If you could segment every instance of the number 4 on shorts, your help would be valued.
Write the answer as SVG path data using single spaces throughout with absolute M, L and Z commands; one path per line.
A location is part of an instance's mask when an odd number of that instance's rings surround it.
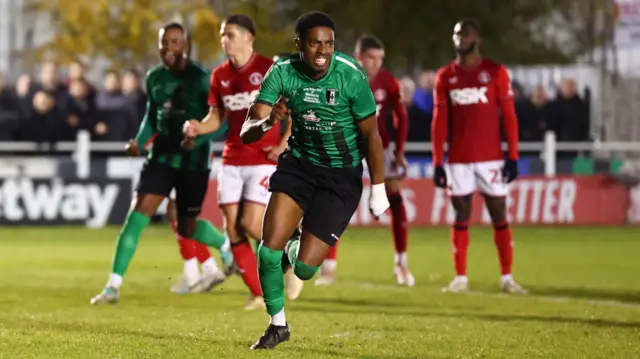
M 259 183 L 259 185 L 263 187 L 266 190 L 268 190 L 269 180 L 269 176 L 264 176 Z

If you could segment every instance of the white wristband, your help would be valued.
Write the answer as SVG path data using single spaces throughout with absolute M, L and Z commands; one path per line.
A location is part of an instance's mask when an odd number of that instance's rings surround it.
M 371 196 L 377 198 L 382 198 L 386 197 L 386 191 L 384 182 L 379 184 L 375 184 L 371 185 Z

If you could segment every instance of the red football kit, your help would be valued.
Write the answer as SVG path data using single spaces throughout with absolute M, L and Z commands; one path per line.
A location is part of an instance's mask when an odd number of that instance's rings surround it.
M 448 135 L 448 167 L 450 175 L 447 179 L 451 196 L 467 196 L 472 194 L 478 189 L 486 196 L 494 198 L 508 196 L 508 186 L 500 176 L 504 165 L 504 156 L 501 147 L 502 129 L 501 122 L 504 122 L 504 132 L 508 145 L 508 158 L 514 160 L 518 160 L 518 124 L 508 72 L 505 67 L 489 59 L 481 59 L 472 67 L 462 67 L 456 60 L 443 67 L 437 72 L 434 83 L 434 110 L 432 126 L 433 165 L 443 165 L 444 152 L 443 147 Z M 513 256 L 512 235 L 507 221 L 503 219 L 494 220 L 494 241 L 498 250 L 501 269 L 501 286 L 503 290 L 514 292 L 521 289 L 513 280 L 511 275 Z M 470 239 L 467 221 L 456 221 L 451 232 L 456 277 L 445 290 L 457 291 L 466 289 L 467 251 Z
M 432 127 L 433 163 L 441 166 L 443 159 L 443 147 L 449 131 L 448 163 L 473 163 L 500 160 L 504 159 L 501 143 L 501 126 L 500 115 L 502 114 L 506 138 L 509 148 L 509 159 L 518 160 L 518 128 L 509 76 L 505 67 L 489 59 L 480 59 L 478 64 L 472 68 L 463 68 L 455 61 L 443 67 L 437 72 L 434 83 L 434 111 Z
M 376 101 L 379 133 L 385 149 L 389 147 L 390 141 L 390 136 L 387 130 L 387 125 L 386 120 L 389 114 L 393 112 L 396 131 L 396 137 L 395 141 L 396 151 L 403 152 L 408 130 L 408 117 L 406 108 L 401 102 L 400 87 L 398 81 L 390 72 L 385 69 L 381 69 L 375 77 L 370 80 L 370 88 Z
M 273 63 L 272 59 L 263 56 L 254 52 L 247 64 L 240 68 L 235 68 L 229 59 L 213 70 L 210 81 L 209 106 L 224 108 L 226 117 L 228 121 L 228 128 L 222 158 L 222 164 L 238 166 L 251 166 L 265 164 L 274 164 L 274 162 L 267 159 L 266 154 L 262 149 L 279 145 L 280 141 L 280 123 L 276 124 L 271 130 L 267 132 L 261 140 L 250 145 L 243 144 L 240 137 L 240 132 L 247 115 L 248 110 L 257 95 L 264 76 Z

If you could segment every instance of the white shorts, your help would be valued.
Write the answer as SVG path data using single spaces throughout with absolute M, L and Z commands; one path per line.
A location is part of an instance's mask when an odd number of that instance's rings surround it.
M 404 177 L 404 172 L 403 168 L 399 167 L 394 167 L 395 153 L 393 149 L 389 148 L 384 149 L 383 156 L 383 163 L 384 167 L 385 179 L 400 179 Z
M 501 171 L 505 161 L 500 160 L 493 161 L 459 164 L 448 164 L 448 178 L 452 196 L 465 196 L 473 193 L 477 190 L 484 194 L 491 196 L 506 196 L 508 193 L 508 186 L 503 180 Z
M 267 205 L 271 194 L 268 190 L 269 178 L 276 169 L 276 165 L 235 166 L 222 164 L 218 176 L 218 185 L 217 189 L 218 195 L 218 204 L 221 205 L 240 203 L 242 201 L 247 201 Z

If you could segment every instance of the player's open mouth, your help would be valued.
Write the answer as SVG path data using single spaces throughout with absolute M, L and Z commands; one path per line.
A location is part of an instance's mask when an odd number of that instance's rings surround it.
M 163 54 L 163 57 L 166 63 L 171 64 L 172 64 L 175 62 L 176 58 L 175 54 L 172 52 L 167 52 Z
M 325 57 L 316 57 L 314 61 L 316 65 L 320 67 L 325 66 L 325 65 L 327 62 L 327 58 Z

